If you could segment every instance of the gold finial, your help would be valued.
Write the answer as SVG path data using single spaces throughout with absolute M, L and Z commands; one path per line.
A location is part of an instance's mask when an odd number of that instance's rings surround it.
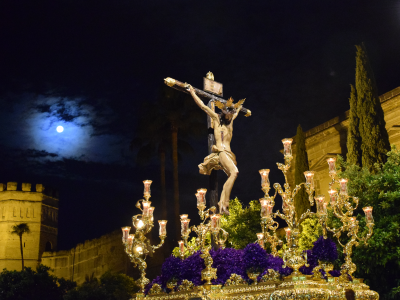
M 172 78 L 168 77 L 164 79 L 164 83 L 169 86 L 171 87 L 175 85 L 175 80 Z
M 214 82 L 214 74 L 210 71 L 206 74 L 206 78 L 210 80 L 213 80 Z

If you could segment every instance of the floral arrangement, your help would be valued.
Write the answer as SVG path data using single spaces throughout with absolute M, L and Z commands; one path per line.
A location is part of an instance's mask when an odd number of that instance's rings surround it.
M 258 244 L 254 243 L 255 244 L 249 244 L 244 248 L 243 252 L 243 258 L 246 272 L 261 272 L 265 270 L 267 268 L 268 260 L 266 251 Z
M 217 279 L 212 281 L 213 284 L 223 284 L 229 279 L 231 274 L 236 274 L 242 276 L 243 279 L 247 277 L 245 270 L 245 262 L 243 258 L 244 250 L 239 250 L 232 248 L 226 248 L 224 249 L 219 249 L 216 251 L 212 250 L 210 253 L 213 259 L 213 267 L 217 269 Z
M 210 250 L 210 254 L 213 260 L 212 268 L 217 268 L 217 278 L 212 281 L 213 284 L 223 284 L 230 278 L 231 274 L 237 274 L 247 281 L 251 282 L 246 272 L 255 272 L 260 273 L 258 280 L 271 269 L 276 271 L 283 276 L 287 276 L 292 273 L 292 269 L 288 267 L 282 268 L 284 263 L 282 258 L 269 254 L 257 243 L 247 245 L 243 250 L 239 249 L 229 248 L 214 250 Z M 176 282 L 177 286 L 185 279 L 191 281 L 196 286 L 202 285 L 201 272 L 205 267 L 203 258 L 201 258 L 201 251 L 196 251 L 195 253 L 183 260 L 172 255 L 165 260 L 162 266 L 162 271 L 161 275 L 155 278 L 146 288 L 145 293 L 156 283 L 160 285 L 164 291 L 167 291 L 167 283 L 172 282 Z M 307 250 L 307 260 L 309 267 L 301 266 L 300 271 L 304 274 L 311 275 L 314 267 L 318 265 L 320 260 L 326 262 L 333 262 L 338 259 L 338 256 L 336 244 L 330 239 L 325 239 L 321 236 L 314 244 L 313 249 Z M 338 277 L 340 272 L 335 270 L 328 272 L 334 277 Z M 321 273 L 325 276 L 324 272 L 321 268 Z
M 230 278 L 231 274 L 238 274 L 245 280 L 250 281 L 247 275 L 247 271 L 259 271 L 262 277 L 268 269 L 273 269 L 284 276 L 290 275 L 292 268 L 282 268 L 283 262 L 282 258 L 268 254 L 259 244 L 249 244 L 243 250 L 239 249 L 229 248 L 214 250 L 209 251 L 213 259 L 213 263 L 212 267 L 217 268 L 217 278 L 212 281 L 213 284 L 224 284 Z M 164 291 L 167 291 L 167 282 L 176 282 L 178 286 L 185 279 L 191 281 L 196 286 L 202 285 L 201 276 L 201 272 L 205 267 L 203 258 L 200 257 L 202 251 L 198 251 L 184 260 L 172 255 L 166 259 L 162 266 L 162 271 L 161 275 L 155 278 L 146 288 L 145 293 L 156 283 L 160 285 Z
M 309 267 L 303 266 L 299 269 L 303 274 L 308 275 L 313 275 L 313 269 L 319 264 L 319 260 L 325 262 L 329 262 L 333 263 L 334 261 L 338 259 L 337 245 L 329 238 L 326 239 L 322 236 L 320 236 L 317 241 L 314 242 L 314 247 L 310 250 L 306 250 L 307 254 L 307 262 L 309 265 Z M 328 273 L 334 277 L 340 276 L 340 272 L 336 270 L 333 270 Z M 325 278 L 325 272 L 321 268 L 320 271 Z
M 329 238 L 325 239 L 324 238 L 323 236 L 320 236 L 318 240 L 314 243 L 312 250 L 319 260 L 329 262 L 333 262 L 338 259 L 338 255 L 337 248 L 336 244 L 330 239 Z

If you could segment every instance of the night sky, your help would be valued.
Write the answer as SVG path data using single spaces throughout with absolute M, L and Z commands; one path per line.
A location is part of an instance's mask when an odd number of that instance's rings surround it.
M 158 160 L 154 159 L 146 167 L 136 163 L 136 152 L 129 149 L 130 141 L 136 137 L 143 103 L 154 103 L 167 76 L 202 88 L 202 79 L 209 70 L 215 74 L 215 80 L 224 84 L 224 98 L 231 96 L 236 100 L 247 98 L 245 106 L 254 113 L 250 118 L 238 117 L 234 124 L 234 135 L 231 146 L 237 157 L 240 172 L 231 196 L 240 198 L 245 203 L 261 197 L 259 168 L 271 168 L 271 182 L 281 181 L 282 177 L 274 162 L 282 162 L 281 139 L 294 136 L 299 123 L 306 131 L 348 110 L 349 84 L 354 83 L 355 69 L 355 45 L 364 42 L 374 71 L 380 95 L 400 85 L 400 1 L 339 0 L 197 1 L 170 0 L 166 1 L 103 0 L 12 1 L 0 1 L 0 161 L 1 167 L 0 182 L 12 181 L 38 183 L 58 189 L 60 193 L 59 232 L 59 249 L 67 249 L 84 240 L 97 237 L 129 224 L 131 216 L 137 213 L 134 204 L 142 195 L 142 180 L 151 178 L 156 220 L 160 212 L 160 185 Z M 181 211 L 194 217 L 196 188 L 208 187 L 208 178 L 198 173 L 198 165 L 207 154 L 207 136 L 200 139 L 190 138 L 190 142 L 196 151 L 194 155 L 183 156 L 180 163 Z M 167 167 L 168 202 L 172 204 L 172 166 L 170 158 Z M 219 183 L 221 187 L 226 177 L 221 171 Z M 55 130 L 60 124 L 65 128 L 61 134 Z

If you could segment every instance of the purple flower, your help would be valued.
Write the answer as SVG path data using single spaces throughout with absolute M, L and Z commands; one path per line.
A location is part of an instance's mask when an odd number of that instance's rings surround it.
M 182 280 L 186 279 L 192 282 L 193 282 L 194 285 L 198 286 L 202 284 L 201 275 L 201 271 L 205 268 L 204 259 L 200 257 L 201 253 L 201 251 L 199 250 L 189 257 L 182 261 L 182 268 L 181 275 L 180 279 Z
M 318 240 L 314 244 L 313 248 L 311 250 L 307 250 L 307 262 L 309 265 L 309 267 L 303 266 L 299 269 L 303 274 L 308 275 L 313 275 L 313 269 L 319 264 L 319 260 L 327 262 L 332 262 L 339 258 L 338 256 L 336 244 L 330 239 L 325 239 L 321 235 Z M 325 278 L 325 273 L 321 268 L 321 273 Z M 333 270 L 333 274 L 336 274 L 336 272 L 341 272 Z M 331 276 L 338 277 L 333 275 Z
M 329 274 L 334 277 L 339 277 L 341 274 L 339 270 L 331 270 L 333 271 L 329 271 Z
M 165 280 L 166 279 L 165 283 L 173 279 L 173 280 L 177 280 L 181 279 L 182 275 L 182 260 L 179 258 L 172 255 L 166 259 L 163 264 L 161 270 L 163 279 Z
M 157 276 L 154 280 L 145 287 L 144 293 L 147 295 L 149 291 L 155 283 L 159 284 L 164 289 L 166 288 L 165 284 L 166 282 L 165 280 L 165 283 L 163 283 L 164 281 L 162 277 L 163 276 Z
M 323 236 L 320 236 L 318 240 L 314 243 L 314 245 L 312 249 L 313 254 L 318 258 L 316 259 L 323 261 L 332 262 L 338 259 L 338 256 L 336 244 L 330 239 L 326 238 L 325 240 Z
M 284 268 L 282 267 L 284 263 L 282 258 L 273 256 L 274 255 L 268 254 L 267 255 L 267 265 L 268 265 L 267 269 L 274 269 L 274 270 L 279 272 L 281 275 L 286 276 L 290 275 L 291 274 L 293 270 L 292 269 L 288 267 Z
M 311 275 L 314 273 L 312 272 L 314 268 L 315 267 L 319 264 L 317 256 L 316 256 L 312 250 L 306 250 L 307 256 L 307 263 L 309 264 L 309 268 L 304 265 L 301 267 L 300 267 L 299 271 L 303 274 L 307 275 Z
M 249 244 L 244 248 L 243 252 L 243 259 L 246 271 L 259 272 L 263 272 L 268 266 L 268 260 L 266 251 L 257 243 L 253 243 L 255 244 Z
M 245 269 L 245 265 L 243 259 L 243 250 L 239 250 L 232 248 L 226 248 L 224 249 L 218 249 L 217 251 L 211 250 L 210 253 L 213 259 L 213 263 L 212 267 L 217 268 L 217 279 L 212 281 L 213 284 L 225 284 L 226 280 L 230 278 L 231 274 L 239 274 L 243 279 L 246 275 Z

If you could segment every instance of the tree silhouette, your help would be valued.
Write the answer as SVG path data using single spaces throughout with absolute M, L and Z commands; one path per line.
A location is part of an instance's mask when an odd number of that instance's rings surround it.
M 143 107 L 143 112 L 139 127 L 137 137 L 131 142 L 131 148 L 139 148 L 137 159 L 139 163 L 145 163 L 157 155 L 160 160 L 160 172 L 163 203 L 162 202 L 163 215 L 167 208 L 166 193 L 165 167 L 168 150 L 171 150 L 173 167 L 174 205 L 175 232 L 179 231 L 180 224 L 179 217 L 180 212 L 179 193 L 179 169 L 178 167 L 180 158 L 183 154 L 194 153 L 193 147 L 189 144 L 188 139 L 193 137 L 206 136 L 206 127 L 204 115 L 193 102 L 191 97 L 166 86 L 163 86 L 155 103 L 146 103 Z
M 361 166 L 361 139 L 359 127 L 360 125 L 360 119 L 357 112 L 358 111 L 357 102 L 357 98 L 356 91 L 353 85 L 351 85 L 351 92 L 349 101 L 350 103 L 349 119 L 349 123 L 347 141 L 347 147 L 348 151 L 347 156 L 347 160 L 350 164 L 354 164 L 360 166 Z
M 22 223 L 18 225 L 14 225 L 13 224 L 11 233 L 14 234 L 18 235 L 20 240 L 20 246 L 22 265 L 22 270 L 24 270 L 24 260 L 23 256 L 22 237 L 24 233 L 30 234 L 30 229 L 27 223 Z
M 133 139 L 130 146 L 132 150 L 138 148 L 136 159 L 139 164 L 146 164 L 154 157 L 158 157 L 160 161 L 160 176 L 162 199 L 161 207 L 162 213 L 162 219 L 167 219 L 167 209 L 166 186 L 166 154 L 171 144 L 169 130 L 161 125 L 159 121 L 162 116 L 158 114 L 159 110 L 153 108 L 147 103 L 145 103 L 142 108 L 143 113 L 139 123 L 139 127 L 137 137 Z
M 357 104 L 358 116 L 360 120 L 360 124 L 359 128 L 361 139 L 362 167 L 367 167 L 370 171 L 374 171 L 374 163 L 385 163 L 387 158 L 387 152 L 390 151 L 390 144 L 385 122 L 383 110 L 380 101 L 373 72 L 366 52 L 364 44 L 356 46 L 357 50 L 356 55 L 356 75 L 355 82 L 357 97 Z
M 309 171 L 308 156 L 306 150 L 305 139 L 305 135 L 300 125 L 298 125 L 296 136 L 295 138 L 296 142 L 296 150 L 295 173 L 295 186 L 305 181 L 304 172 Z M 295 197 L 294 201 L 297 218 L 300 218 L 301 215 L 309 209 L 311 209 L 310 203 L 308 198 L 308 194 L 306 192 L 304 188 L 301 188 Z

